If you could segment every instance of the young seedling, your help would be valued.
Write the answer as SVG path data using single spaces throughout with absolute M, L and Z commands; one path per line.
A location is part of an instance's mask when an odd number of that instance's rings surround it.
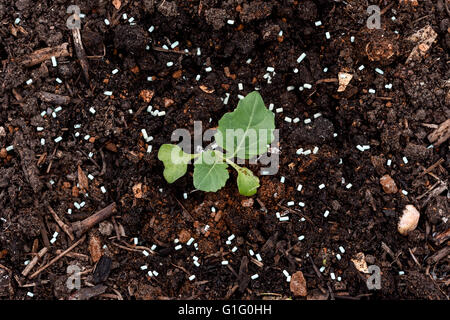
M 171 144 L 165 144 L 160 147 L 157 158 L 164 163 L 164 170 L 163 174 L 167 182 L 172 183 L 185 174 L 187 170 L 187 164 L 194 159 L 194 170 L 193 181 L 195 188 L 207 192 L 215 192 L 225 186 L 229 177 L 228 166 L 232 167 L 238 172 L 237 183 L 240 194 L 246 196 L 254 195 L 260 185 L 259 180 L 249 169 L 238 165 L 232 160 L 236 158 L 247 160 L 265 153 L 274 139 L 275 122 L 273 113 L 265 107 L 262 96 L 256 91 L 248 94 L 244 99 L 240 100 L 236 109 L 232 112 L 226 113 L 219 121 L 219 125 L 214 136 L 217 145 L 222 150 L 207 150 L 197 154 L 187 154 L 179 146 Z

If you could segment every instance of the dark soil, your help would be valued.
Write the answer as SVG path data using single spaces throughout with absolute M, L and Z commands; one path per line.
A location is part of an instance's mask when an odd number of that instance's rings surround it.
M 424 0 L 415 5 L 399 1 L 368 1 L 383 8 L 382 30 L 367 30 L 367 1 L 284 0 L 118 1 L 63 1 L 0 0 L 0 263 L 0 299 L 68 299 L 73 292 L 66 288 L 67 266 L 76 265 L 83 270 L 80 297 L 98 299 L 230 299 L 293 298 L 283 270 L 291 275 L 302 270 L 310 298 L 385 299 L 449 299 L 448 232 L 448 191 L 441 187 L 448 182 L 449 141 L 429 149 L 428 134 L 450 117 L 449 68 L 450 12 L 444 0 Z M 261 177 L 261 187 L 251 202 L 240 195 L 232 178 L 217 194 L 194 191 L 191 173 L 171 185 L 164 180 L 157 152 L 161 144 L 170 142 L 172 130 L 185 127 L 192 132 L 195 119 L 214 129 L 222 115 L 237 106 L 238 96 L 251 92 L 258 86 L 265 103 L 284 110 L 276 115 L 276 125 L 280 130 L 280 165 L 278 175 Z M 21 275 L 25 265 L 44 247 L 50 248 L 28 277 L 74 243 L 54 220 L 49 205 L 66 224 L 84 219 L 115 201 L 118 210 L 110 218 L 90 230 L 85 241 L 31 280 Z M 89 67 L 90 83 L 86 82 L 73 42 L 72 33 L 66 26 L 67 6 L 75 2 L 84 14 L 81 33 Z M 415 44 L 405 39 L 428 24 L 439 34 L 424 58 L 406 65 L 406 61 Z M 53 67 L 50 59 L 28 68 L 20 60 L 39 49 L 61 45 L 68 41 L 71 55 L 57 58 L 57 67 Z M 357 270 L 352 260 L 362 251 L 368 264 L 381 267 L 381 290 L 369 290 L 366 285 L 367 275 Z M 406 204 L 413 204 L 422 214 L 417 228 L 404 237 L 397 232 L 398 219 Z M 386 194 L 378 180 L 388 173 L 398 186 L 398 192 Z M 345 92 L 337 92 L 337 74 L 342 71 L 354 74 Z M 264 77 L 267 66 L 276 68 L 270 84 Z M 54 104 L 42 92 L 66 96 Z M 167 114 L 155 117 L 146 111 L 148 105 Z M 317 154 L 297 155 L 296 149 L 312 150 L 318 146 Z M 155 140 L 145 143 L 140 130 L 144 128 Z M 290 221 L 280 222 L 275 213 L 288 214 Z M 284 121 L 285 117 L 300 118 L 298 124 Z M 147 258 L 142 252 L 153 246 L 157 246 Z M 198 247 L 185 244 L 193 236 Z M 300 64 L 296 59 L 304 52 L 308 54 Z M 311 89 L 298 90 L 306 83 L 313 85 Z M 230 94 L 229 103 L 224 105 L 225 92 Z M 150 277 L 146 272 L 155 270 L 160 274 Z M 261 263 L 248 250 L 261 255 Z M 362 153 L 357 146 L 371 145 Z M 56 230 L 59 234 L 54 243 L 50 242 Z M 194 265 L 193 256 L 198 257 L 199 267 Z M 183 247 L 175 250 L 177 238 Z M 135 21 L 123 20 L 124 13 Z M 231 245 L 225 242 L 234 233 Z M 157 49 L 166 45 L 171 51 Z M 59 105 L 62 110 L 51 115 Z M 120 11 L 112 5 L 119 2 Z

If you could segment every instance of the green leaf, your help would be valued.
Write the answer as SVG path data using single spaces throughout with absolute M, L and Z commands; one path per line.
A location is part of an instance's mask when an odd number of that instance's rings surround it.
M 254 195 L 257 191 L 258 187 L 260 186 L 259 182 L 259 178 L 255 176 L 254 175 L 250 169 L 246 168 L 239 168 L 238 171 L 237 183 L 240 194 L 246 196 L 250 196 Z
M 249 159 L 255 156 L 265 153 L 267 150 L 267 145 L 270 145 L 274 138 L 273 132 L 275 128 L 275 117 L 273 113 L 265 107 L 262 97 L 256 90 L 248 94 L 244 99 L 240 100 L 237 107 L 233 112 L 227 113 L 220 119 L 218 129 L 215 138 L 218 145 L 222 148 L 227 151 L 227 158 L 233 158 L 236 156 L 242 159 Z
M 196 161 L 194 165 L 194 174 L 193 178 L 194 185 L 197 189 L 208 192 L 215 192 L 225 186 L 227 179 L 228 181 L 229 176 L 228 169 L 227 171 L 228 164 L 223 162 L 223 160 L 219 153 L 210 150 L 202 153 L 202 154 Z
M 158 159 L 164 163 L 164 170 L 163 174 L 165 178 L 168 183 L 172 183 L 185 174 L 187 170 L 187 163 L 192 159 L 191 155 L 187 154 L 179 147 L 175 145 L 171 144 L 165 144 L 160 147 L 158 154 Z

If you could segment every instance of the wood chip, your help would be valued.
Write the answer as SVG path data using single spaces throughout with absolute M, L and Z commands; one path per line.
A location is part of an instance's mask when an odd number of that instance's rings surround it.
M 79 184 L 82 190 L 84 189 L 85 192 L 87 192 L 89 187 L 88 180 L 87 176 L 84 173 L 80 166 L 78 166 L 78 178 Z
M 115 9 L 119 10 L 121 6 L 121 1 L 119 0 L 112 0 L 112 3 L 115 8 Z
M 450 119 L 447 119 L 446 121 L 440 124 L 438 128 L 428 135 L 428 139 L 434 146 L 438 146 L 445 142 L 450 136 Z
M 298 271 L 291 276 L 290 287 L 291 292 L 296 296 L 300 296 L 304 297 L 307 296 L 307 290 L 306 281 L 301 271 Z
M 99 237 L 93 233 L 91 233 L 89 240 L 89 244 L 88 248 L 93 262 L 95 262 L 99 261 L 103 254 L 101 241 Z

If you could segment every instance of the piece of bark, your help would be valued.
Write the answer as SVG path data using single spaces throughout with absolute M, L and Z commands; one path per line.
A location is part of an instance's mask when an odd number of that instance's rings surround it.
M 102 285 L 97 285 L 93 287 L 91 287 L 83 288 L 73 293 L 69 298 L 69 300 L 88 300 L 99 295 L 104 293 L 106 291 L 107 287 L 108 286 Z
M 81 65 L 86 82 L 90 83 L 89 82 L 89 70 L 88 63 L 87 61 L 85 52 L 82 41 L 80 29 L 76 28 L 72 29 L 72 33 L 75 50 L 76 53 Z
M 93 273 L 93 280 L 94 284 L 98 284 L 103 282 L 107 280 L 109 276 L 111 269 L 112 261 L 110 257 L 103 255 L 98 262 Z
M 242 294 L 246 290 L 250 281 L 250 277 L 248 274 L 248 263 L 249 261 L 247 256 L 244 256 L 241 261 L 238 278 L 239 286 L 239 290 Z
M 450 119 L 447 119 L 446 121 L 440 124 L 438 128 L 428 135 L 428 139 L 434 146 L 438 146 L 446 141 L 450 136 Z
M 81 188 L 86 192 L 88 191 L 89 187 L 88 179 L 80 166 L 78 164 L 78 180 Z
M 450 247 L 448 246 L 436 252 L 430 257 L 426 260 L 429 265 L 434 264 L 438 262 L 450 254 Z
M 65 96 L 51 93 L 42 91 L 37 94 L 42 101 L 58 105 L 67 105 L 71 100 L 72 99 L 68 96 Z
M 440 233 L 434 237 L 434 238 L 436 245 L 440 245 L 449 240 L 450 240 L 450 228 Z
M 14 141 L 14 146 L 19 154 L 21 161 L 22 169 L 27 180 L 35 193 L 39 193 L 42 187 L 42 183 L 39 177 L 39 171 L 36 165 L 35 154 L 33 150 L 29 148 L 25 141 L 25 140 L 21 131 L 18 131 L 15 136 Z
M 31 67 L 39 64 L 47 60 L 50 60 L 53 55 L 55 58 L 69 56 L 70 52 L 68 50 L 68 43 L 64 43 L 55 47 L 50 47 L 37 50 L 23 57 L 18 59 L 20 63 L 26 67 Z

